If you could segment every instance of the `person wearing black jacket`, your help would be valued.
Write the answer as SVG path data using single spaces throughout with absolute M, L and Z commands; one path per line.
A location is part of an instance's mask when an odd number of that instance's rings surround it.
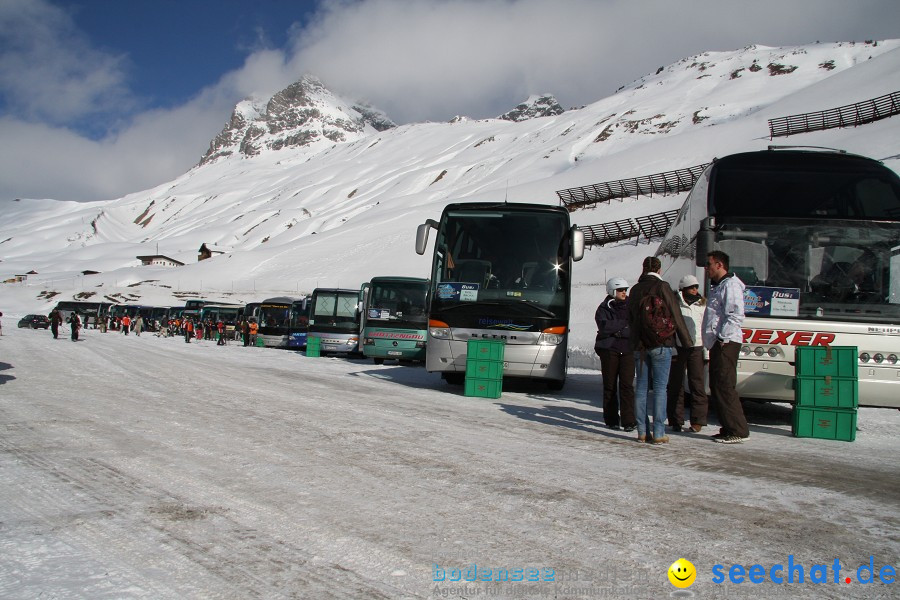
M 636 426 L 634 403 L 634 355 L 630 348 L 627 306 L 627 295 L 628 285 L 625 279 L 617 276 L 607 281 L 607 296 L 597 309 L 595 315 L 598 331 L 595 344 L 595 350 L 600 358 L 603 383 L 603 413 L 605 424 L 612 429 L 620 429 L 620 425 L 627 432 L 633 431 Z
M 667 386 L 676 336 L 684 347 L 692 347 L 694 342 L 682 316 L 677 299 L 671 288 L 661 277 L 661 261 L 656 257 L 646 257 L 643 262 L 643 271 L 638 283 L 632 287 L 628 305 L 628 315 L 631 347 L 634 352 L 636 366 L 635 407 L 639 442 L 668 443 L 669 438 L 665 433 L 665 424 L 667 416 Z M 643 313 L 647 308 L 644 301 L 646 297 L 659 298 L 667 313 L 669 331 L 653 330 L 647 323 L 647 316 Z M 653 431 L 649 431 L 648 405 L 652 405 Z M 653 390 L 652 402 L 647 398 L 651 382 Z

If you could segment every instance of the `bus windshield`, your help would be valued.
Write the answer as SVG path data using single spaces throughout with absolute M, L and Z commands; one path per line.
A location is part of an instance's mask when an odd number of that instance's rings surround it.
M 359 292 L 316 292 L 310 317 L 310 323 L 320 327 L 326 326 L 341 330 L 353 331 L 358 328 L 357 311 L 359 296 Z
M 426 304 L 427 282 L 423 281 L 399 281 L 373 280 L 368 301 L 367 320 L 370 326 L 385 328 L 426 329 L 427 325 Z
M 900 223 L 868 222 L 829 222 L 795 219 L 782 220 L 774 223 L 770 220 L 732 219 L 716 233 L 717 245 L 731 257 L 731 270 L 747 285 L 752 298 L 760 297 L 761 307 L 751 306 L 749 314 L 762 317 L 792 317 L 859 322 L 900 322 Z M 785 297 L 800 301 L 789 305 L 787 314 L 783 309 L 773 310 L 764 304 L 771 299 L 771 288 L 784 288 Z
M 259 313 L 259 326 L 266 328 L 285 328 L 289 326 L 291 314 L 291 304 L 286 303 L 282 304 L 269 304 L 265 303 L 260 306 Z
M 508 317 L 543 317 L 567 319 L 568 274 L 565 267 L 569 259 L 567 215 L 556 211 L 505 211 L 501 205 L 491 210 L 460 210 L 447 212 L 441 224 L 436 243 L 433 282 L 432 311 L 474 315 L 500 312 Z

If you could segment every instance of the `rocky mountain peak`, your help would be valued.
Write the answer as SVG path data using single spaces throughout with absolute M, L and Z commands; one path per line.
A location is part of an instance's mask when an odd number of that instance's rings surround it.
M 201 165 L 235 153 L 248 157 L 257 155 L 266 150 L 276 151 L 286 148 L 308 147 L 322 142 L 331 143 L 350 141 L 396 126 L 383 112 L 364 103 L 350 103 L 331 92 L 315 76 L 307 75 L 278 92 L 266 101 L 250 98 L 237 104 L 228 123 L 211 142 L 208 150 L 200 161 Z
M 544 94 L 542 95 L 533 95 L 510 111 L 499 116 L 500 119 L 518 122 L 540 117 L 551 116 L 562 114 L 564 110 L 552 94 Z

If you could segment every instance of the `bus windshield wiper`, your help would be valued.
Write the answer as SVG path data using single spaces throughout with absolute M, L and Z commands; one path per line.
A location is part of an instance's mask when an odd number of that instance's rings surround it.
M 457 305 L 444 308 L 445 311 L 452 311 L 462 307 L 483 306 L 510 307 L 515 307 L 526 306 L 538 311 L 547 316 L 555 318 L 556 314 L 549 310 L 525 300 L 502 302 L 490 301 L 461 302 Z

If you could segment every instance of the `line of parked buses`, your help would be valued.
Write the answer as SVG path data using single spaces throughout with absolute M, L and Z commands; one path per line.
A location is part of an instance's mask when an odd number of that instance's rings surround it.
M 133 318 L 140 314 L 145 324 L 145 330 L 154 331 L 158 326 L 177 318 L 224 323 L 229 334 L 234 335 L 242 320 L 257 322 L 257 339 L 266 347 L 301 349 L 306 348 L 308 336 L 320 338 L 320 352 L 371 357 L 378 365 L 388 358 L 406 361 L 424 361 L 427 322 L 426 303 L 428 280 L 408 277 L 376 277 L 359 289 L 317 288 L 310 296 L 300 297 L 279 296 L 243 305 L 210 302 L 198 299 L 187 300 L 185 306 L 169 307 L 118 304 L 103 302 L 64 301 L 57 304 L 56 308 L 66 320 L 73 311 L 77 311 L 87 326 L 101 319 L 119 319 L 126 315 Z
M 858 348 L 859 405 L 900 408 L 900 176 L 880 162 L 841 151 L 771 147 L 766 150 L 735 154 L 714 160 L 693 186 L 676 220 L 655 252 L 663 264 L 662 278 L 672 285 L 687 273 L 698 278 L 707 294 L 710 285 L 704 269 L 709 250 L 724 250 L 731 258 L 731 269 L 746 284 L 744 338 L 737 366 L 737 388 L 742 397 L 785 402 L 794 401 L 795 347 L 821 344 Z M 267 346 L 303 348 L 308 336 L 320 337 L 322 352 L 361 353 L 376 359 L 424 360 L 427 372 L 438 372 L 451 384 L 465 381 L 468 340 L 485 338 L 504 341 L 503 376 L 543 381 L 551 389 L 561 389 L 566 378 L 573 263 L 584 257 L 585 232 L 571 224 L 569 211 L 560 206 L 498 202 L 448 203 L 437 222 L 429 219 L 417 227 L 415 251 L 423 256 L 431 245 L 431 267 L 425 279 L 378 277 L 358 289 L 317 289 L 308 298 L 273 298 L 239 307 L 188 302 L 181 313 L 222 318 L 232 326 L 240 317 L 257 318 L 259 336 Z M 149 323 L 157 318 L 153 308 L 146 307 Z M 125 306 L 110 306 L 109 311 L 136 310 Z

